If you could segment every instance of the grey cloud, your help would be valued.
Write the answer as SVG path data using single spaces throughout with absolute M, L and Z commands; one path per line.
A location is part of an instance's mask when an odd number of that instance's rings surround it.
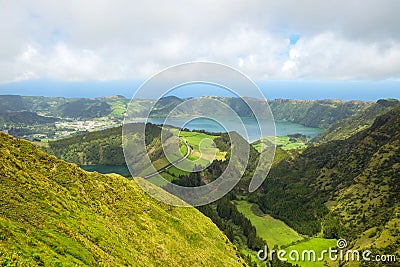
M 0 45 L 0 82 L 37 78 L 46 78 L 68 80 L 145 78 L 170 65 L 193 60 L 208 60 L 221 62 L 238 68 L 255 79 L 294 79 L 304 77 L 330 79 L 386 79 L 400 76 L 400 70 L 396 61 L 400 50 L 400 16 L 396 15 L 400 7 L 400 1 L 393 0 L 317 1 L 306 0 L 300 1 L 283 0 L 279 1 L 212 1 L 208 0 L 198 1 L 107 1 L 103 0 L 89 1 L 25 1 L 18 0 L 0 2 L 0 30 L 2 34 Z M 293 32 L 301 35 L 299 43 L 290 47 L 288 38 Z

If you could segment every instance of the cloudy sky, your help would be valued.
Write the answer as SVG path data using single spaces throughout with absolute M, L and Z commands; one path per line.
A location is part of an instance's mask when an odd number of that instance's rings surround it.
M 227 0 L 175 1 L 106 1 L 102 0 L 66 1 L 40 1 L 1 0 L 0 5 L 0 83 L 36 80 L 76 81 L 133 80 L 145 79 L 166 67 L 179 63 L 196 60 L 214 61 L 227 64 L 242 71 L 254 80 L 380 81 L 385 80 L 398 81 L 400 77 L 400 0 L 349 0 L 324 1 L 314 0 L 290 1 L 286 0 L 272 1 L 231 1 Z

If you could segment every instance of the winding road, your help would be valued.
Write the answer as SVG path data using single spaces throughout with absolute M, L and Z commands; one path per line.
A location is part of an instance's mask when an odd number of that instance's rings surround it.
M 185 156 L 168 164 L 168 165 L 157 171 L 142 177 L 146 179 L 154 176 L 163 172 L 167 170 L 173 165 L 177 164 L 183 161 L 190 155 L 191 151 L 191 149 L 186 140 L 184 140 L 184 142 L 187 148 L 187 152 Z

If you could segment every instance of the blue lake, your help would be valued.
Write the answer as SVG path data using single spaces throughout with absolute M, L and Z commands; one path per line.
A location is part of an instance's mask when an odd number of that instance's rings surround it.
M 167 123 L 171 125 L 177 127 L 187 128 L 191 130 L 204 130 L 210 132 L 226 132 L 226 130 L 219 124 L 209 119 L 204 118 L 200 118 L 187 122 L 187 119 L 170 119 Z M 277 136 L 282 136 L 299 133 L 306 135 L 312 138 L 319 134 L 322 130 L 318 128 L 307 127 L 300 124 L 284 121 L 275 120 L 275 127 Z M 249 118 L 242 118 L 243 126 L 236 121 L 227 119 L 223 121 L 226 127 L 230 129 L 240 129 L 244 126 L 246 128 L 248 136 L 250 142 L 253 142 L 259 139 L 260 135 L 259 127 L 255 119 Z M 147 121 L 156 124 L 161 124 L 165 121 L 160 118 L 151 118 Z M 259 123 L 263 123 L 262 121 Z

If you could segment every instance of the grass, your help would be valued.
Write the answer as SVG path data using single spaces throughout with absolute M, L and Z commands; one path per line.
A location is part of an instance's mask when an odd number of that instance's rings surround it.
M 172 166 L 167 170 L 167 174 L 168 173 L 176 177 L 178 177 L 182 175 L 182 176 L 184 175 L 185 176 L 189 175 L 189 172 L 182 170 L 174 166 Z
M 321 255 L 321 251 L 330 247 L 336 248 L 336 239 L 312 238 L 307 240 L 283 222 L 272 217 L 266 214 L 262 214 L 262 211 L 255 205 L 244 200 L 234 201 L 239 211 L 247 217 L 255 227 L 259 236 L 265 240 L 271 250 L 275 245 L 282 247 L 288 246 L 284 249 L 287 253 L 284 257 L 287 257 L 289 262 L 298 264 L 299 266 L 308 267 L 320 267 L 324 266 L 324 262 L 327 258 L 326 256 L 323 261 L 317 262 L 308 262 L 310 261 L 302 262 L 300 261 L 296 262 L 290 260 L 288 254 L 292 250 L 297 250 L 300 254 L 301 258 L 301 252 L 305 250 L 313 250 L 316 252 L 317 258 Z M 297 244 L 291 245 L 293 243 Z
M 243 261 L 238 257 L 233 246 L 229 241 L 210 220 L 194 208 L 180 208 L 167 205 L 149 196 L 133 181 L 114 174 L 105 175 L 83 171 L 77 165 L 64 162 L 46 154 L 30 142 L 14 139 L 0 132 L 0 205 L 2 209 L 0 217 L 0 265 L 5 266 L 181 266 L 242 266 Z M 154 188 L 162 194 L 167 192 Z
M 334 239 L 314 238 L 312 238 L 308 240 L 288 247 L 284 249 L 287 253 L 288 262 L 297 264 L 301 266 L 308 267 L 321 267 L 325 266 L 325 265 L 324 261 L 328 260 L 328 256 L 326 253 L 324 256 L 324 260 L 312 262 L 313 261 L 294 261 L 289 258 L 288 254 L 293 250 L 297 251 L 299 254 L 301 259 L 302 252 L 306 250 L 314 250 L 316 254 L 316 259 L 320 258 L 321 253 L 323 250 L 327 250 L 331 247 L 336 249 L 336 240 Z
M 252 144 L 255 149 L 260 152 L 263 148 L 263 143 L 275 143 L 276 146 L 279 147 L 284 150 L 299 149 L 301 149 L 307 147 L 307 144 L 305 140 L 297 139 L 292 138 L 288 136 L 279 136 L 273 137 L 266 137 L 262 139 L 259 141 L 257 141 Z
M 260 237 L 267 241 L 268 246 L 272 248 L 275 245 L 281 246 L 290 244 L 293 242 L 303 239 L 303 237 L 283 222 L 274 218 L 270 215 L 264 214 L 257 208 L 259 207 L 253 207 L 254 204 L 253 204 L 243 200 L 235 202 L 239 211 L 245 215 L 252 223 L 256 227 L 257 233 Z
M 225 160 L 226 152 L 223 152 L 213 146 L 212 140 L 219 136 L 214 136 L 203 133 L 181 131 L 179 134 L 180 137 L 188 142 L 189 145 L 193 150 L 190 160 L 195 160 L 199 158 L 205 159 L 208 162 L 212 162 L 214 159 L 219 160 Z

